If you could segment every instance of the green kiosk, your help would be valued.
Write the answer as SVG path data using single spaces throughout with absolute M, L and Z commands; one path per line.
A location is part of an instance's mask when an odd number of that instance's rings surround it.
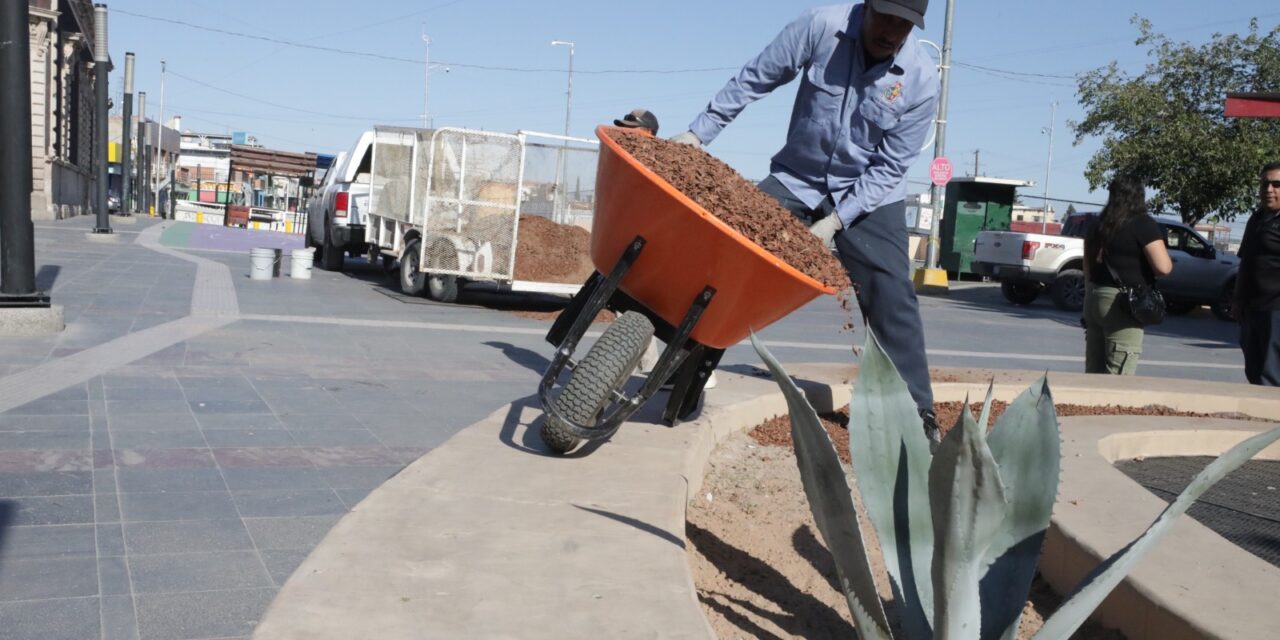
M 1032 186 L 1033 182 L 977 176 L 953 178 L 946 186 L 944 214 L 940 230 L 940 265 L 949 275 L 950 279 L 959 279 L 965 274 L 971 274 L 971 264 L 976 236 L 982 230 L 1009 230 L 1018 187 Z

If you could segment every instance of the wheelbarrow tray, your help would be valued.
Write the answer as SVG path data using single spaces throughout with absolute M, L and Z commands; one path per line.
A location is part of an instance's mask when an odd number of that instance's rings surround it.
M 609 272 L 638 235 L 646 240 L 646 247 L 619 285 L 622 290 L 671 325 L 679 325 L 693 303 L 709 285 L 716 293 L 690 336 L 699 343 L 724 350 L 778 320 L 822 294 L 836 293 L 735 231 L 626 152 L 611 136 L 620 129 L 602 126 L 595 131 L 601 143 L 596 185 L 596 204 L 590 246 L 592 262 L 601 273 Z

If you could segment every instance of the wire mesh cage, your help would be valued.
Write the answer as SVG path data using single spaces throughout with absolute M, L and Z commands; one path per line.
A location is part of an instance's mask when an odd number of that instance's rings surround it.
M 577 225 L 590 230 L 595 200 L 595 183 L 598 158 L 598 144 L 595 140 L 566 138 L 544 134 L 525 133 L 525 163 L 522 200 L 520 210 L 521 215 L 539 215 L 560 224 Z
M 430 133 L 426 186 L 424 192 L 421 223 L 424 234 L 421 261 L 423 271 L 445 275 L 462 275 L 483 279 L 512 279 L 523 164 L 523 144 L 519 136 L 459 129 L 440 129 Z
M 380 128 L 375 130 L 374 145 L 369 181 L 369 213 L 380 216 L 406 222 L 410 220 L 411 186 L 413 181 L 415 134 L 410 130 Z

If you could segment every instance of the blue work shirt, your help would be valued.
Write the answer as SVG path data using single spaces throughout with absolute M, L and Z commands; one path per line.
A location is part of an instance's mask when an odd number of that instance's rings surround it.
M 913 32 L 893 58 L 870 67 L 861 43 L 862 4 L 813 8 L 788 25 L 763 51 L 726 84 L 689 128 L 705 144 L 709 144 L 746 106 L 801 75 L 802 83 L 796 96 L 785 146 L 772 158 L 770 173 L 811 209 L 816 209 L 829 194 L 837 204 L 837 212 L 846 228 L 860 216 L 880 206 L 906 198 L 905 174 L 920 152 L 932 126 L 939 89 L 937 68 Z

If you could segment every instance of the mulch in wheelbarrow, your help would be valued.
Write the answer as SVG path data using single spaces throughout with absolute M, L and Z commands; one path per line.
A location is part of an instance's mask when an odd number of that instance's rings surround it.
M 610 136 L 633 157 L 706 210 L 759 246 L 821 283 L 842 292 L 850 286 L 848 276 L 835 256 L 794 216 L 769 196 L 726 164 L 698 147 L 664 140 L 622 129 L 610 130 Z

